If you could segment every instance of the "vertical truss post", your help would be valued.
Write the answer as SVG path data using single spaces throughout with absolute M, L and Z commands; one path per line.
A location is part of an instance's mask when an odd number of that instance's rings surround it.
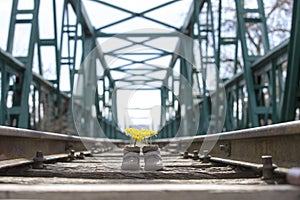
M 182 109 L 181 107 L 181 112 L 185 114 L 180 116 L 184 117 L 183 124 L 183 129 L 182 136 L 186 136 L 191 134 L 193 123 L 193 112 L 192 107 L 193 109 L 193 104 L 192 83 L 192 77 L 193 69 L 192 64 L 187 61 L 188 60 L 192 61 L 193 59 L 193 41 L 189 40 L 185 41 L 180 41 L 181 48 L 182 54 L 187 59 L 180 58 L 180 75 L 181 73 L 180 81 L 180 85 L 179 94 L 181 97 L 181 105 L 183 105 Z M 188 87 L 185 85 L 188 84 Z
M 45 38 L 41 39 L 41 38 L 38 31 L 37 35 L 38 33 L 38 42 L 37 40 L 38 48 L 38 62 L 40 63 L 39 68 L 39 72 L 42 77 L 43 75 L 41 52 L 41 48 L 44 46 L 47 47 L 53 47 L 55 51 L 55 65 L 56 75 L 56 79 L 52 80 L 47 80 L 54 84 L 56 88 L 56 97 L 57 111 L 56 115 L 59 116 L 61 112 L 61 104 L 60 85 L 60 51 L 58 45 L 57 26 L 57 21 L 56 4 L 56 0 L 52 0 L 52 4 L 53 10 L 52 8 L 53 16 L 53 38 Z M 47 77 L 44 78 L 47 79 Z
M 84 30 L 83 29 L 80 37 L 79 25 L 80 26 L 82 21 L 81 16 L 82 3 L 81 0 L 75 1 L 76 2 L 69 0 L 65 0 L 63 6 L 62 24 L 61 28 L 60 45 L 60 55 L 58 59 L 59 66 L 57 68 L 57 87 L 60 89 L 61 84 L 59 83 L 63 80 L 60 80 L 61 76 L 61 71 L 63 67 L 67 67 L 69 72 L 69 89 L 68 93 L 73 94 L 74 86 L 74 81 L 75 75 L 79 72 L 76 68 L 77 63 L 76 62 L 76 56 L 78 56 L 78 40 L 82 38 L 82 62 L 84 58 L 85 58 L 95 45 L 94 41 L 90 41 L 96 38 L 89 39 L 90 35 L 85 36 Z M 73 118 L 72 109 L 69 109 L 68 116 L 69 114 L 68 121 L 68 126 L 71 130 L 73 127 Z M 71 23 L 71 15 L 73 11 L 76 16 L 76 19 L 74 23 Z M 83 77 L 84 81 L 88 81 L 87 77 Z M 71 101 L 69 103 L 69 107 L 72 108 Z M 90 128 L 85 127 L 85 130 L 90 129 Z M 90 130 L 88 134 L 92 134 Z M 87 73 L 86 71 L 82 74 Z
M 237 67 L 238 49 L 238 40 L 237 36 L 235 37 L 226 37 L 222 36 L 222 12 L 223 8 L 222 4 L 222 0 L 220 0 L 219 3 L 218 14 L 219 12 L 218 21 L 218 44 L 216 60 L 216 64 L 219 70 L 220 70 L 221 66 L 221 62 L 220 58 L 221 54 L 221 50 L 222 46 L 230 45 L 234 45 L 235 50 L 234 69 L 234 74 L 238 73 L 237 72 Z M 238 35 L 238 31 L 237 33 L 236 35 Z M 238 30 L 238 28 L 236 29 Z
M 293 5 L 293 9 L 292 26 L 291 35 L 289 43 L 288 58 L 287 74 L 283 98 L 281 108 L 281 117 L 282 117 L 281 121 L 290 121 L 295 119 L 295 115 L 297 107 L 300 107 L 300 88 L 299 84 L 300 78 L 300 56 L 299 58 L 300 52 L 300 45 L 299 47 L 300 41 L 300 1 L 295 0 Z
M 119 124 L 118 118 L 118 114 L 117 109 L 118 109 L 117 104 L 117 91 L 116 89 L 112 87 L 113 91 L 112 92 L 112 103 L 111 107 L 112 117 L 112 122 L 114 126 L 113 133 L 114 133 L 114 137 L 116 140 L 118 136 L 117 134 L 118 130 L 117 128 Z
M 20 113 L 21 113 L 18 124 L 18 127 L 25 128 L 27 128 L 29 123 L 29 106 L 28 101 L 30 90 L 30 86 L 32 78 L 32 70 L 34 51 L 35 45 L 37 41 L 38 37 L 38 22 L 39 4 L 39 0 L 35 0 L 34 2 L 34 6 L 32 24 L 31 32 L 30 37 L 30 41 L 28 49 L 28 53 L 25 64 L 26 68 L 23 79 L 22 84 L 21 106 Z
M 175 137 L 175 136 L 177 132 L 177 123 L 176 116 L 175 101 L 176 95 L 175 97 L 174 90 L 174 74 L 172 69 L 170 69 L 171 86 L 169 86 L 171 89 L 172 101 L 170 102 L 172 107 L 172 112 L 170 114 L 172 118 L 171 121 L 170 133 L 170 137 Z
M 178 124 L 179 124 L 178 121 L 180 121 L 176 118 L 179 116 L 180 116 L 179 111 L 179 104 L 177 109 L 175 104 L 176 100 L 178 102 L 176 98 L 178 97 L 175 94 L 175 86 L 174 81 L 175 83 L 175 78 L 173 72 L 172 73 L 172 96 L 173 94 L 172 103 L 174 111 L 173 116 L 174 114 L 173 118 L 172 135 L 172 137 L 175 137 L 177 133 L 179 127 Z
M 161 137 L 165 138 L 167 137 L 166 133 L 167 135 L 167 129 L 166 124 L 167 126 L 166 117 L 166 109 L 167 93 L 167 88 L 163 86 L 162 87 L 160 90 L 161 92 L 161 112 L 160 123 L 160 127 L 162 127 Z
M 108 91 L 107 87 L 109 87 L 109 82 L 108 85 L 106 84 L 105 80 L 108 80 L 106 79 L 107 77 L 105 72 L 104 74 L 104 87 L 103 92 L 104 90 L 103 103 L 103 109 L 105 110 L 104 117 L 104 121 L 105 125 L 104 134 L 109 138 L 111 137 L 110 132 L 108 120 L 109 110 L 108 105 L 107 107 L 109 100 L 109 95 L 107 98 L 106 93 Z
M 6 121 L 7 107 L 7 97 L 8 85 L 7 76 L 6 67 L 4 61 L 0 63 L 1 73 L 1 102 L 0 109 L 1 107 L 0 118 L 0 124 L 2 125 L 6 125 Z
M 223 1 L 219 0 L 218 17 L 218 44 L 216 62 L 217 67 L 219 71 L 219 73 L 222 68 L 221 63 L 221 55 L 222 47 L 229 46 L 234 46 L 235 50 L 233 65 L 234 67 L 234 76 L 237 72 L 238 65 L 237 67 L 238 59 L 238 28 L 236 28 L 236 36 L 234 37 L 223 36 L 222 33 L 222 24 L 223 14 L 222 16 L 223 8 Z M 235 119 L 233 117 L 233 98 L 238 96 L 239 90 L 239 86 L 237 83 L 234 88 L 236 89 L 235 93 L 234 91 L 227 90 L 227 98 L 229 99 L 227 102 L 225 125 L 227 131 L 230 131 L 234 129 L 233 124 L 231 123 L 233 123 Z M 238 109 L 235 111 L 238 112 Z M 219 87 L 219 83 L 217 86 Z
M 161 98 L 162 106 L 166 111 L 166 108 L 169 115 L 169 119 L 165 126 L 167 126 L 167 132 L 166 136 L 169 138 L 171 138 L 175 136 L 177 128 L 177 123 L 176 116 L 173 116 L 173 112 L 176 112 L 175 108 L 175 104 L 174 85 L 174 76 L 172 68 L 169 68 L 167 72 L 166 78 L 163 81 L 163 86 L 161 94 Z M 171 96 L 170 95 L 169 91 L 170 93 L 171 91 Z M 161 126 L 163 125 L 162 123 Z M 171 101 L 170 100 L 171 97 Z M 168 105 L 167 103 L 168 101 Z
M 108 114 L 108 119 L 109 129 L 110 127 L 109 132 L 111 138 L 112 138 L 116 137 L 114 135 L 113 126 L 112 111 L 112 85 L 110 81 L 109 82 L 109 88 L 108 90 L 109 94 L 109 98 L 108 105 L 107 105 L 109 113 Z
M 74 35 L 69 35 L 69 41 L 72 41 L 72 39 L 74 43 L 73 50 L 73 55 L 71 54 L 73 62 L 71 66 L 69 66 L 70 74 L 70 92 L 72 93 L 74 85 L 74 77 L 76 73 L 76 60 L 77 48 L 77 44 L 79 37 L 78 28 L 81 16 L 81 0 L 77 0 L 76 3 L 75 11 L 76 15 L 76 21 L 74 27 Z M 92 39 L 95 40 L 95 38 Z
M 29 42 L 27 54 L 28 55 L 16 58 L 25 64 L 25 69 L 24 73 L 21 78 L 17 77 L 19 81 L 18 85 L 19 89 L 14 97 L 13 104 L 11 111 L 14 116 L 16 116 L 16 123 L 18 127 L 23 128 L 29 128 L 29 102 L 28 104 L 29 98 L 30 88 L 32 77 L 32 70 L 33 60 L 35 45 L 38 39 L 38 22 L 39 4 L 38 0 L 33 0 L 34 6 L 32 10 L 22 10 L 18 9 L 18 0 L 14 0 L 12 6 L 12 10 L 10 22 L 9 33 L 10 33 L 8 38 L 7 49 L 8 52 L 12 53 L 13 49 L 14 40 L 15 34 L 15 28 L 17 24 L 31 24 Z M 17 14 L 31 14 L 32 18 L 30 19 L 17 19 Z
M 78 44 L 77 45 L 79 38 L 80 40 L 79 31 L 79 27 L 78 29 L 81 19 L 81 0 L 75 1 L 75 3 L 72 3 L 71 0 L 65 0 L 64 4 L 62 22 L 61 40 L 60 45 L 61 54 L 60 59 L 60 67 L 64 67 L 64 66 L 68 67 L 70 79 L 69 81 L 70 87 L 70 91 L 69 91 L 72 95 L 74 81 L 74 77 L 77 72 L 76 67 L 76 60 Z M 76 19 L 75 23 L 71 23 L 70 15 L 73 11 L 76 15 Z M 65 39 L 67 39 L 67 45 L 66 49 L 63 48 L 64 40 Z M 71 11 L 69 6 L 72 6 L 73 10 L 72 9 Z M 60 69 L 59 72 L 58 76 L 60 77 Z
M 102 76 L 101 79 L 103 84 L 102 85 L 102 90 L 103 92 L 101 96 L 100 95 L 101 99 L 100 97 L 102 104 L 102 113 L 100 110 L 99 115 L 99 117 L 100 125 L 103 131 L 103 133 L 105 136 L 107 132 L 106 129 L 107 128 L 106 123 L 104 116 L 105 104 L 106 99 L 105 94 L 105 76 Z
M 49 46 L 54 48 L 55 52 L 55 65 L 56 75 L 56 79 L 52 80 L 48 80 L 51 82 L 55 84 L 56 89 L 56 93 L 57 97 L 56 98 L 57 106 L 58 110 L 57 115 L 60 115 L 61 109 L 61 104 L 60 85 L 60 53 L 58 45 L 57 28 L 57 22 L 56 9 L 57 11 L 56 4 L 56 0 L 52 0 L 52 4 L 53 10 L 52 8 L 53 14 L 53 33 L 54 37 L 52 38 L 40 39 L 40 37 L 38 37 L 38 55 L 39 63 L 42 63 L 41 56 L 41 47 L 45 46 Z M 43 75 L 42 65 L 39 65 L 40 75 L 44 76 Z
M 210 109 L 209 100 L 207 96 L 208 92 L 207 87 L 207 73 L 209 69 L 215 69 L 216 65 L 218 61 L 215 38 L 214 29 L 214 21 L 212 8 L 211 1 L 207 0 L 203 1 L 201 5 L 200 5 L 198 0 L 194 0 L 194 22 L 197 28 L 197 33 L 196 38 L 198 41 L 200 49 L 199 50 L 200 52 L 201 66 L 202 88 L 199 89 L 202 90 L 202 111 L 199 124 L 200 125 L 199 130 L 199 134 L 204 134 L 208 128 L 209 122 L 211 118 L 215 118 L 218 116 L 210 116 Z M 217 94 L 218 78 L 219 75 L 217 70 L 215 74 L 216 86 L 216 92 Z M 200 17 L 204 15 L 204 18 Z
M 94 124 L 96 116 L 92 115 L 95 114 L 96 109 L 95 105 L 96 85 L 96 52 L 92 51 L 95 46 L 95 38 L 92 36 L 86 36 L 84 39 L 84 49 L 83 54 L 84 59 L 87 55 L 89 55 L 88 59 L 87 59 L 83 62 L 84 68 L 85 71 L 83 72 L 84 80 L 83 78 L 84 86 L 83 97 L 85 117 L 84 129 L 87 135 L 85 136 L 93 137 L 95 133 L 94 130 L 95 126 Z
M 219 70 L 220 70 L 220 63 L 221 47 L 221 41 L 222 35 L 221 37 L 222 29 L 221 31 L 222 25 L 221 26 L 222 22 L 222 0 L 219 0 L 218 17 L 218 44 L 216 60 L 216 64 Z
M 258 8 L 259 11 L 261 24 L 262 28 L 261 27 L 262 35 L 262 40 L 265 53 L 264 51 L 265 55 L 270 49 L 270 44 L 268 35 L 268 31 L 266 19 L 265 10 L 263 0 L 257 0 Z
M 110 74 L 108 69 L 106 69 L 104 73 L 103 80 L 103 94 L 101 98 L 103 105 L 103 110 L 107 110 L 108 112 L 100 114 L 99 117 L 98 117 L 105 135 L 109 138 L 113 138 L 117 137 L 116 133 L 117 129 L 116 127 L 118 123 L 117 120 L 117 108 L 111 108 L 117 103 L 114 99 L 116 96 L 114 88 L 114 82 L 109 78 Z M 108 97 L 105 96 L 106 92 L 108 92 Z M 109 80 L 107 84 L 105 80 Z M 96 74 L 96 71 L 93 73 Z M 98 95 L 100 94 L 95 94 Z
M 249 51 L 247 43 L 246 30 L 246 23 L 260 23 L 261 25 L 262 36 L 263 41 L 264 53 L 269 52 L 269 43 L 267 33 L 266 16 L 265 18 L 264 8 L 262 0 L 257 0 L 258 8 L 256 9 L 250 9 L 244 8 L 244 1 L 236 0 L 237 19 L 238 21 L 239 38 L 241 42 L 243 59 L 244 63 L 244 71 L 246 83 L 248 94 L 248 106 L 250 122 L 252 127 L 256 127 L 260 125 L 259 120 L 260 110 L 257 104 L 257 99 L 255 90 L 252 70 L 251 65 L 260 55 L 257 56 L 249 55 Z M 253 17 L 253 14 L 258 14 L 260 17 Z

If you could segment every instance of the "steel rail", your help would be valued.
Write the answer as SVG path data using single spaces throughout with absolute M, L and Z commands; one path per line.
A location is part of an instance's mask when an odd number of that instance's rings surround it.
M 177 145 L 185 144 L 187 141 L 192 143 L 187 150 L 191 153 L 195 150 L 200 150 L 201 155 L 205 149 L 201 148 L 204 143 L 211 142 L 216 143 L 211 148 L 210 154 L 212 162 L 221 162 L 233 165 L 260 169 L 263 155 L 271 155 L 274 163 L 279 167 L 273 171 L 276 173 L 286 174 L 288 168 L 299 166 L 300 160 L 299 156 L 300 151 L 298 147 L 300 140 L 300 121 L 295 121 L 286 123 L 248 129 L 218 134 L 176 138 L 170 139 L 160 139 L 153 141 L 163 148 L 168 144 L 173 143 Z M 62 154 L 66 154 L 71 148 L 77 152 L 95 148 L 106 148 L 111 147 L 110 144 L 114 144 L 120 147 L 129 143 L 124 140 L 98 139 L 75 136 L 66 135 L 14 128 L 0 126 L 0 152 L 2 159 L 14 159 L 19 158 L 32 159 L 37 151 L 43 151 L 45 155 Z
M 241 167 L 248 168 L 252 169 L 256 171 L 262 172 L 263 168 L 263 165 L 261 164 L 259 164 L 247 162 L 233 160 L 220 158 L 215 157 L 211 157 L 210 160 L 210 161 L 218 163 L 227 164 L 229 165 Z M 280 168 L 275 165 L 274 166 L 275 169 L 274 169 L 273 173 L 276 174 L 284 176 L 287 175 L 287 174 L 289 170 L 288 168 L 284 168 L 280 167 Z
M 33 159 L 25 158 L 20 158 L 4 160 L 0 161 L 0 171 L 16 167 L 24 166 L 33 165 L 35 161 L 34 162 L 35 157 L 31 158 Z M 43 156 L 43 163 L 47 163 L 61 161 L 68 161 L 69 158 L 70 158 L 70 154 L 66 153 L 62 153 L 60 154 L 56 154 Z M 74 157 L 77 158 L 81 155 L 81 152 L 84 156 L 88 156 L 92 154 L 91 153 L 90 151 L 86 151 L 82 152 L 82 151 L 80 152 L 74 152 Z
M 82 151 L 87 151 L 87 149 L 109 149 L 113 147 L 113 143 L 115 145 L 123 144 L 125 142 L 121 140 L 114 140 L 102 138 L 95 138 L 81 137 L 72 135 L 68 135 L 46 132 L 16 128 L 0 126 L 0 163 L 2 159 L 3 160 L 22 158 L 23 159 L 32 159 L 35 155 L 37 151 L 42 151 L 44 155 L 64 154 L 68 153 L 72 150 L 77 152 Z
M 160 139 L 153 141 L 163 147 L 173 143 L 179 145 L 188 142 L 192 143 L 187 150 L 191 154 L 194 150 L 198 150 L 202 155 L 204 150 L 208 151 L 212 157 L 252 163 L 260 164 L 262 161 L 262 156 L 267 155 L 271 155 L 274 163 L 278 166 L 284 168 L 289 168 L 299 166 L 300 162 L 300 151 L 299 147 L 300 141 L 300 121 L 289 122 L 277 124 L 235 131 L 209 135 L 205 135 L 190 137 L 185 137 L 169 139 Z M 204 149 L 201 145 L 211 143 L 210 148 L 212 149 Z

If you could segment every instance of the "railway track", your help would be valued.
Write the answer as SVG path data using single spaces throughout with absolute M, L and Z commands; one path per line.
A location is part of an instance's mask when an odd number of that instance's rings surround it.
M 0 126 L 2 160 L 0 162 L 0 199 L 151 199 L 155 198 L 162 199 L 258 199 L 300 199 L 300 187 L 289 184 L 286 180 L 286 176 L 291 166 L 299 166 L 299 160 L 295 159 L 299 154 L 297 149 L 292 148 L 297 145 L 300 134 L 300 122 L 293 122 L 284 124 L 222 134 L 208 156 L 204 157 L 195 150 L 199 150 L 204 140 L 213 136 L 198 136 L 194 138 L 187 152 L 174 153 L 174 148 L 186 142 L 188 138 L 173 139 L 173 145 L 167 145 L 171 140 L 159 140 L 155 141 L 162 147 L 162 156 L 164 164 L 164 170 L 154 172 L 141 170 L 136 172 L 128 172 L 120 170 L 122 158 L 122 147 L 127 143 L 117 140 L 112 140 L 110 144 L 105 140 L 84 138 L 10 128 Z M 42 166 L 34 166 L 34 159 L 36 152 L 43 152 L 44 156 Z M 274 162 L 266 173 L 262 160 L 271 159 L 266 155 L 271 155 Z M 278 145 L 279 148 L 283 147 L 288 139 L 290 149 L 277 149 L 277 151 L 273 151 L 272 147 Z M 289 158 L 281 158 L 284 151 L 292 154 Z M 91 152 L 82 143 L 83 139 L 91 148 Z M 244 145 L 244 151 L 238 153 L 241 143 Z M 141 168 L 144 164 L 143 157 L 141 153 Z M 252 155 L 254 146 L 256 150 L 256 155 Z

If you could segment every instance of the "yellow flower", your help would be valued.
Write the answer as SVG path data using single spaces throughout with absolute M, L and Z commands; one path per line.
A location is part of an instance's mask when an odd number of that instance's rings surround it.
M 151 137 L 158 134 L 158 132 L 149 130 L 147 129 L 143 129 L 139 130 L 134 128 L 126 128 L 125 131 L 126 135 L 131 137 L 133 139 L 137 141 L 142 142 L 142 141 Z

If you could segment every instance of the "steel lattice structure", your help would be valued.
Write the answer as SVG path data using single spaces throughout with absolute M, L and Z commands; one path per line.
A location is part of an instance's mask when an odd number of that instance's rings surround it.
M 88 71 L 82 85 L 86 86 L 83 97 L 74 95 L 72 99 L 84 101 L 83 109 L 73 105 L 73 112 L 91 113 L 95 111 L 96 117 L 105 135 L 111 138 L 125 138 L 112 115 L 117 116 L 116 91 L 138 89 L 134 86 L 146 86 L 138 90 L 154 90 L 160 92 L 162 110 L 160 118 L 162 128 L 159 135 L 163 138 L 173 138 L 179 127 L 182 110 L 190 120 L 185 129 L 187 133 L 194 122 L 199 125 L 197 135 L 207 133 L 209 121 L 213 119 L 217 122 L 219 117 L 211 113 L 211 93 L 217 94 L 221 83 L 226 90 L 226 117 L 223 131 L 228 131 L 287 121 L 295 120 L 300 106 L 299 86 L 300 18 L 300 1 L 294 1 L 293 8 L 292 27 L 289 40 L 272 49 L 269 43 L 267 22 L 263 0 L 256 0 L 256 8 L 247 8 L 243 1 L 235 0 L 234 8 L 236 19 L 236 36 L 227 36 L 223 28 L 224 23 L 223 0 L 219 0 L 217 6 L 213 6 L 213 0 L 200 0 L 186 1 L 174 0 L 162 2 L 141 11 L 134 11 L 108 1 L 68 0 L 61 1 L 53 0 L 44 5 L 43 1 L 32 0 L 32 8 L 21 8 L 19 0 L 14 0 L 12 4 L 7 48 L 0 51 L 1 81 L 1 101 L 0 124 L 2 125 L 75 134 L 71 100 L 77 78 L 83 73 L 80 66 L 93 50 L 97 50 L 88 64 Z M 202 81 L 211 71 L 211 66 L 217 66 L 216 81 L 221 78 L 219 72 L 224 70 L 220 54 L 229 46 L 235 51 L 231 64 L 234 73 L 222 83 L 218 81 L 215 84 L 215 88 L 210 88 Z M 182 18 L 182 23 L 175 25 L 153 17 L 156 11 L 171 9 L 170 6 L 180 6 L 182 2 L 189 5 Z M 87 4 L 121 12 L 124 16 L 110 22 L 98 25 L 91 19 L 92 15 L 86 7 Z M 129 23 L 136 19 L 146 20 L 160 28 L 154 29 L 138 25 L 135 31 L 109 31 L 123 23 Z M 249 37 L 247 32 L 249 25 L 258 27 L 257 31 L 261 41 L 260 52 L 256 54 L 250 53 Z M 17 48 L 16 34 L 22 26 L 27 27 L 26 51 L 17 56 Z M 48 4 L 51 14 L 46 18 L 53 27 L 47 37 L 41 34 L 42 25 L 40 19 Z M 175 68 L 197 92 L 192 93 L 180 87 L 181 79 L 172 72 Z M 49 60 L 46 52 L 52 52 L 52 76 L 45 72 L 44 60 Z M 192 60 L 199 56 L 199 69 L 192 65 L 179 55 L 181 51 Z M 83 127 L 86 131 L 85 136 L 101 137 L 90 132 L 89 115 L 86 115 Z M 105 49 L 102 42 L 111 37 L 121 46 Z M 173 47 L 173 51 L 162 50 L 156 44 L 167 40 Z M 188 36 L 200 47 L 196 50 L 194 44 L 183 43 L 181 34 Z M 178 106 L 178 97 L 173 93 L 178 90 L 183 99 L 185 108 Z M 190 113 L 191 106 L 197 108 L 197 118 Z M 98 85 L 95 90 L 88 89 L 90 84 Z M 96 70 L 101 66 L 103 72 L 100 76 Z M 118 60 L 120 64 L 112 64 L 110 60 Z M 116 78 L 116 73 L 122 74 L 121 78 Z M 162 26 L 166 31 L 158 31 Z M 133 51 L 140 48 L 146 51 Z M 237 54 L 241 51 L 241 57 Z M 61 85 L 67 85 L 66 89 Z

